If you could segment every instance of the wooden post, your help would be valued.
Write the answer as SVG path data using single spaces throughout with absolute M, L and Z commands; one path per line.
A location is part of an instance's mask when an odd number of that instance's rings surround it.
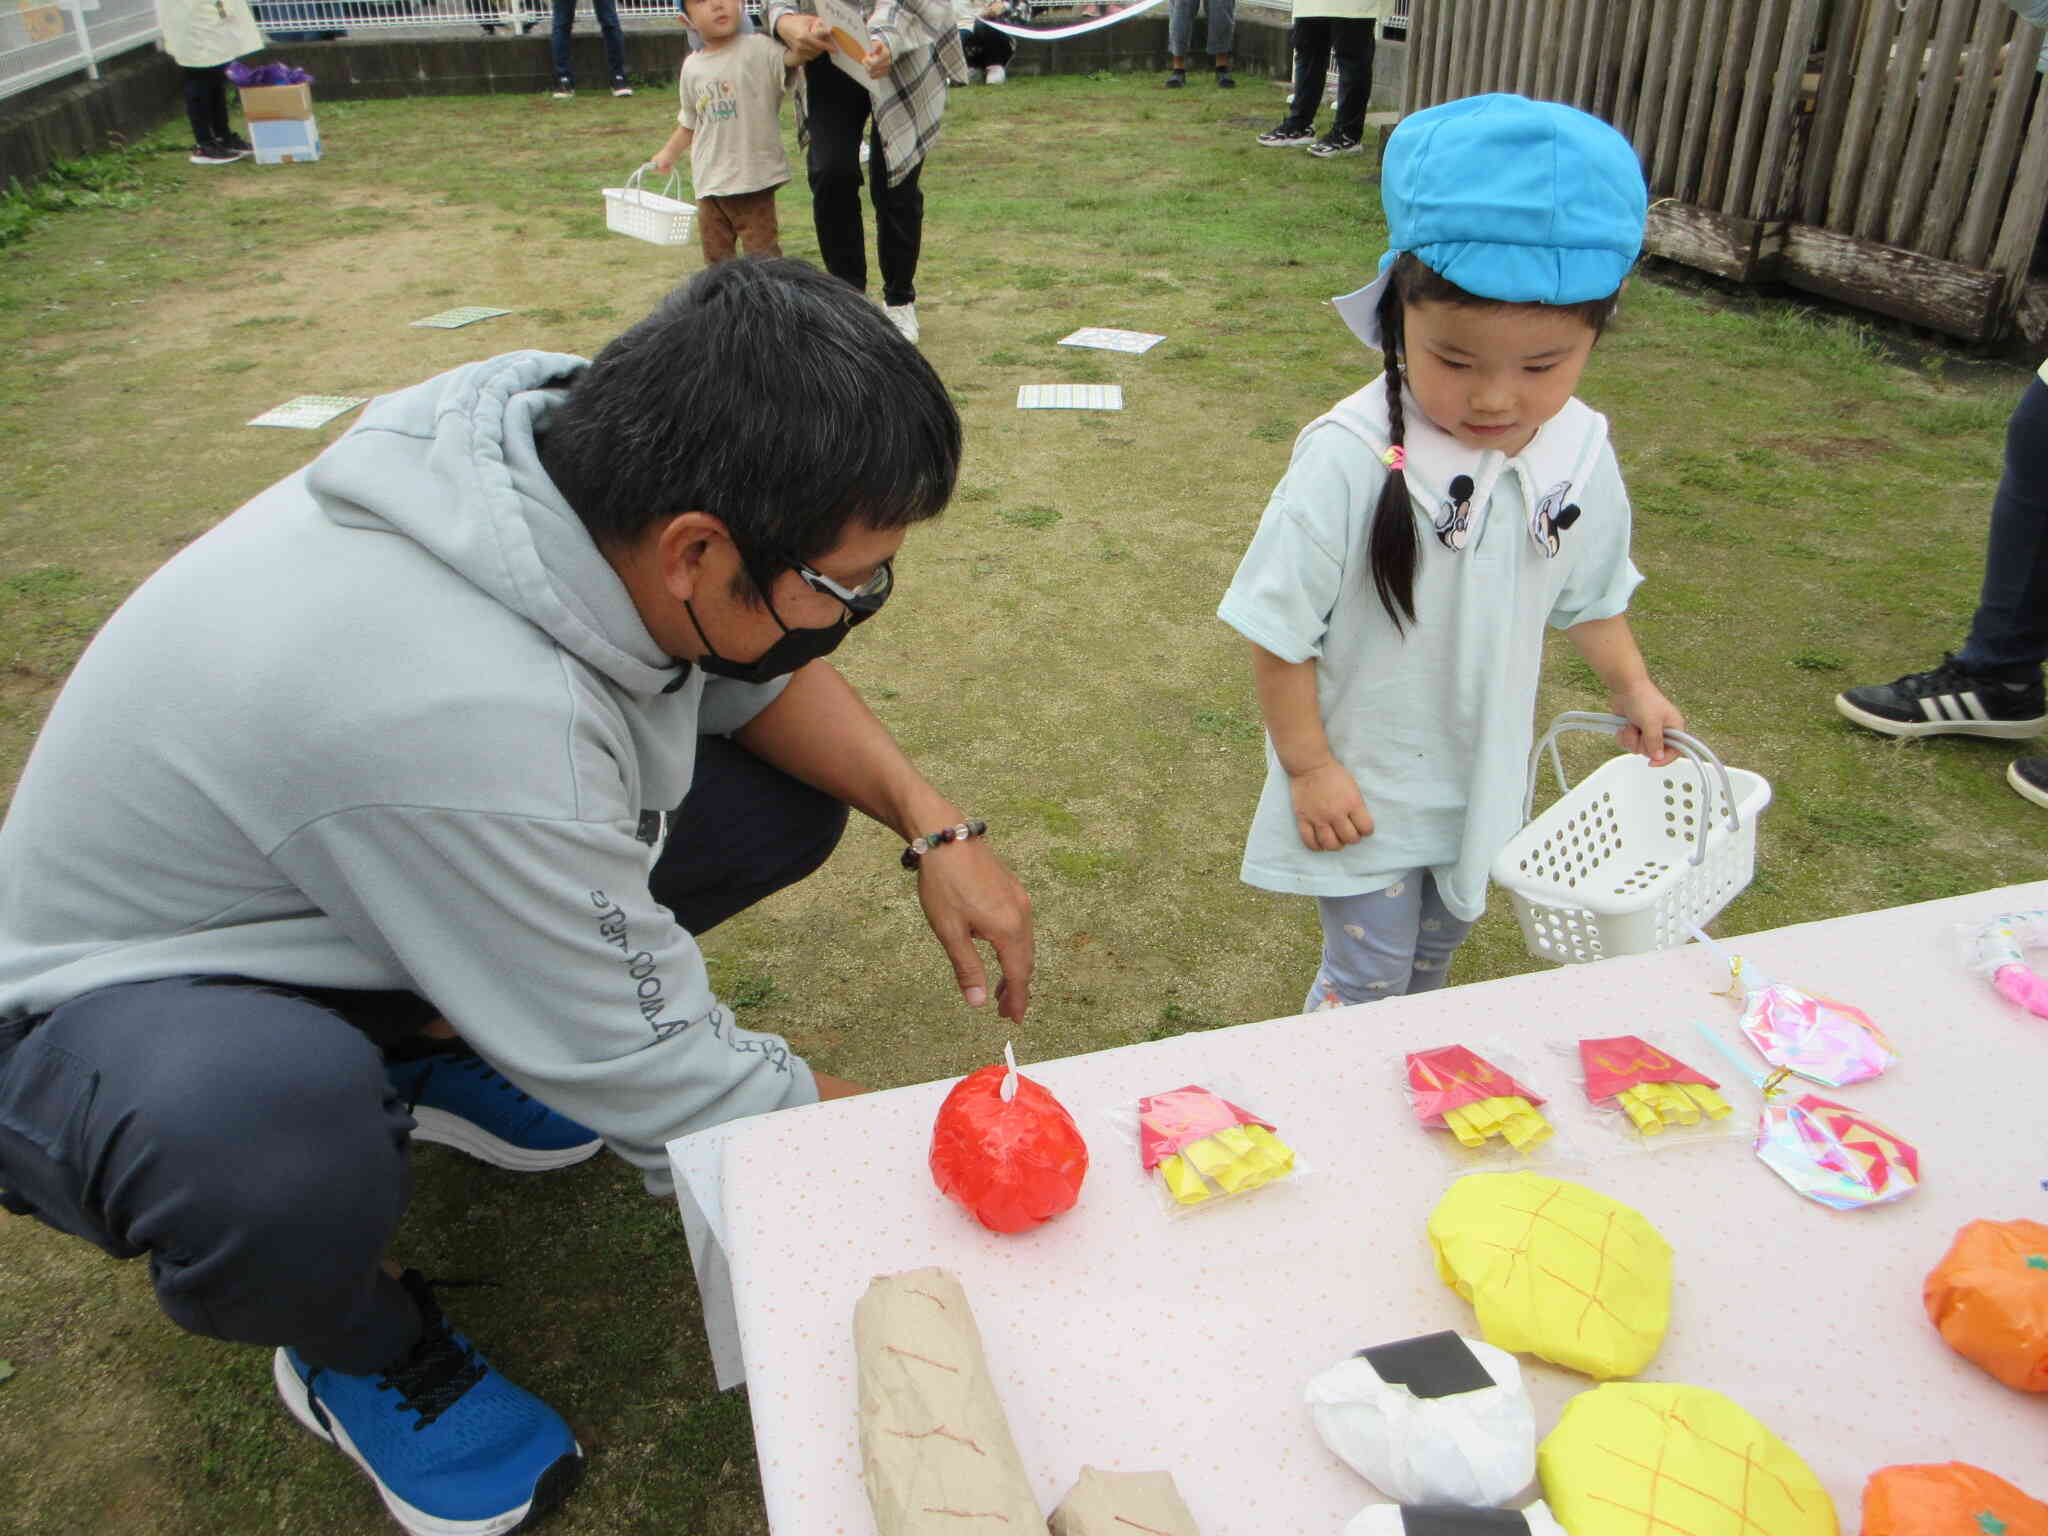
M 1828 227 L 1847 228 L 1857 212 L 1876 119 L 1882 104 L 1887 55 L 1897 14 L 1892 0 L 1865 0 L 1865 25 L 1856 57 L 1856 80 L 1841 135 L 1824 217 L 1811 222 Z
M 1594 112 L 1600 63 L 1601 44 L 1604 36 L 1603 16 L 1608 8 L 1607 0 L 1588 0 L 1574 33 L 1577 66 L 1573 75 L 1569 99 L 1572 105 L 1589 112 Z
M 1987 83 L 1992 60 L 1980 53 L 1965 61 L 1960 57 L 1974 14 L 1968 0 L 1948 0 L 1934 38 L 1932 54 L 1881 237 L 1887 244 L 1906 245 L 1920 220 L 1934 175 L 1936 154 L 1971 164 L 1980 146 L 1976 125 L 1959 116 L 1951 122 L 1948 109 L 1956 94 L 1958 67 Z
M 1820 90 L 1803 173 L 1804 191 L 1799 215 L 1803 222 L 1815 225 L 1824 219 L 1829 182 L 1840 147 L 1851 88 L 1855 85 L 1857 24 L 1861 18 L 1858 5 L 1849 0 L 1837 0 L 1833 22 L 1823 56 Z
M 1933 5 L 1912 5 L 1905 11 L 1897 42 L 1888 64 L 1882 59 L 1873 62 L 1886 74 L 1885 95 L 1855 220 L 1849 225 L 1832 219 L 1829 226 L 1866 240 L 1879 241 L 1915 104 L 1923 84 L 1923 61 L 1933 20 Z
M 2022 23 L 2017 26 L 2008 42 L 2007 60 L 1991 115 L 1991 124 L 1953 251 L 1956 261 L 1980 267 L 1989 260 L 1991 246 L 2030 104 L 2035 97 L 2037 74 L 2024 61 L 2038 54 L 2040 31 Z M 2020 57 L 2023 67 L 2012 68 L 2009 61 Z
M 1644 164 L 1647 179 L 1655 157 L 1663 102 L 1668 81 L 1674 13 L 1670 0 L 1651 0 L 1649 7 L 1651 18 L 1647 45 L 1641 68 L 1642 87 L 1633 130 L 1630 136 Z M 1651 196 L 1659 195 L 1655 180 L 1650 180 Z
M 1704 166 L 1698 200 L 1706 207 L 1727 211 L 1726 199 L 1740 98 L 1736 88 L 1755 43 L 1758 6 L 1748 0 L 1739 0 L 1734 8 L 1718 68 L 1719 86 L 1714 93 L 1711 120 L 1704 149 Z
M 1644 58 L 1654 0 L 1631 0 L 1627 29 L 1617 78 L 1618 86 L 1612 122 L 1636 147 L 1639 158 L 1645 158 L 1645 138 L 1637 129 L 1639 107 L 1646 69 Z
M 1759 219 L 1782 217 L 1793 200 L 1797 182 L 1784 176 L 1787 152 L 1797 115 L 1804 64 L 1818 24 L 1819 0 L 1792 0 L 1779 47 L 1776 75 L 1769 92 L 1769 102 L 1750 214 Z
M 1747 65 L 1742 102 L 1731 157 L 1731 172 L 1723 203 L 1728 212 L 1746 213 L 1756 183 L 1761 140 L 1769 115 L 1771 41 L 1780 34 L 1789 0 L 1763 0 L 1758 26 Z
M 1709 0 L 1696 48 L 1676 173 L 1671 184 L 1671 194 L 1687 205 L 1699 201 L 1699 191 L 1704 181 L 1705 146 L 1713 114 L 1713 103 L 1724 93 L 1717 88 L 1723 78 L 1717 66 L 1734 22 L 1723 0 Z
M 1536 8 L 1533 4 L 1526 15 L 1521 31 L 1521 46 L 1519 51 L 1513 89 L 1519 94 L 1533 98 L 1536 94 L 1536 82 L 1542 54 L 1543 31 Z
M 1635 4 L 1609 4 L 1601 7 L 1602 37 L 1601 61 L 1596 86 L 1594 113 L 1626 133 L 1619 120 L 1618 90 L 1626 59 L 1626 36 L 1642 0 L 1636 0 Z
M 1991 255 L 1990 266 L 2005 275 L 2007 306 L 2016 306 L 2022 286 L 2028 278 L 2032 255 L 2038 242 L 2044 214 L 2048 214 L 2048 111 L 2037 93 L 2035 109 L 2015 175 L 2012 193 Z M 2009 56 L 2007 68 L 2030 69 L 2032 60 L 2023 55 L 2016 60 Z M 2027 30 L 2038 45 L 2038 31 L 2030 26 Z
M 1920 225 L 1908 234 L 1901 229 L 1898 242 L 1937 256 L 1953 256 L 1956 245 L 1963 202 L 1973 170 L 1982 165 L 1990 122 L 1989 110 L 2000 42 L 2009 29 L 2013 14 L 2001 0 L 1981 0 L 1970 45 L 1972 55 L 1965 86 L 1951 119 L 1950 144 L 1938 157 Z

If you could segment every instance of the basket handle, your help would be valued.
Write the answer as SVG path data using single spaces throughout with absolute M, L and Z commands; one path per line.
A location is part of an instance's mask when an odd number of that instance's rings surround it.
M 623 189 L 631 200 L 637 203 L 646 190 L 640 183 L 646 171 L 653 168 L 652 162 L 646 162 L 630 174 Z M 675 201 L 681 201 L 674 195 L 681 189 L 681 170 L 672 168 L 669 173 L 660 195 Z
M 1525 790 L 1523 823 L 1530 821 L 1542 754 L 1547 747 L 1561 793 L 1570 788 L 1557 746 L 1557 737 L 1564 732 L 1581 731 L 1615 735 L 1629 723 L 1624 717 L 1605 712 L 1567 711 L 1557 716 L 1531 750 Z M 1685 732 L 1667 729 L 1663 738 L 1689 759 L 1699 775 L 1702 795 L 1708 813 L 1703 815 L 1691 862 L 1697 867 L 1704 859 L 1707 828 L 1711 825 L 1712 786 L 1709 777 L 1709 766 L 1717 776 L 1727 810 L 1728 829 L 1734 833 L 1740 825 L 1733 788 L 1726 768 L 1707 744 Z

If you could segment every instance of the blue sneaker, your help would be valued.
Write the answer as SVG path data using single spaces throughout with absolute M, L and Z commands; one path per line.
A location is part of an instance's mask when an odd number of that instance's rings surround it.
M 530 1097 L 463 1044 L 450 1041 L 450 1048 L 405 1061 L 387 1063 L 387 1077 L 411 1107 L 416 1123 L 414 1140 L 446 1144 L 494 1166 L 516 1171 L 542 1171 L 574 1165 L 594 1155 L 604 1145 L 596 1133 Z
M 500 1536 L 562 1501 L 581 1473 L 581 1451 L 566 1423 L 548 1406 L 489 1367 L 468 1341 L 449 1327 L 419 1272 L 407 1270 L 400 1280 L 419 1306 L 426 1326 L 422 1337 L 392 1369 L 369 1375 L 350 1375 L 308 1365 L 289 1347 L 274 1354 L 274 1379 L 287 1408 L 309 1431 L 338 1447 L 368 1473 L 392 1518 L 414 1536 Z

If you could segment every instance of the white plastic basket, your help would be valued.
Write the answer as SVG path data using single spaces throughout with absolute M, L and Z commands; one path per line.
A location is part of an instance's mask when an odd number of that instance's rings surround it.
M 661 246 L 687 245 L 693 237 L 696 207 L 671 195 L 680 185 L 679 173 L 671 172 L 660 194 L 647 190 L 639 184 L 649 166 L 644 165 L 630 175 L 624 187 L 603 189 L 608 230 Z
M 1569 964 L 1680 946 L 1747 886 L 1754 873 L 1756 819 L 1772 800 L 1771 784 L 1758 774 L 1725 767 L 1706 745 L 1682 731 L 1664 735 L 1690 762 L 1657 768 L 1636 754 L 1611 759 L 1574 788 L 1567 783 L 1555 740 L 1564 731 L 1616 732 L 1627 723 L 1620 716 L 1571 711 L 1555 719 L 1531 751 L 1522 829 L 1493 862 L 1492 878 L 1510 894 L 1528 949 L 1536 957 Z M 1540 761 L 1547 747 L 1563 794 L 1539 816 L 1530 819 Z

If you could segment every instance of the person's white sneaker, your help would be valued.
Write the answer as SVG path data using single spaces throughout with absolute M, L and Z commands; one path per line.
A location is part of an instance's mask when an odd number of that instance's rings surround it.
M 989 65 L 985 73 L 985 83 L 992 86 L 1006 83 L 1007 76 L 1005 67 L 1001 65 Z
M 901 305 L 884 306 L 884 314 L 906 340 L 914 345 L 920 341 L 920 331 L 914 302 Z

